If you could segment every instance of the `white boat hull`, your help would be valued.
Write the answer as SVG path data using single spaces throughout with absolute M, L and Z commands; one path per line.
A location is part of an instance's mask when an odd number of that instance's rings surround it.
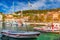
M 2 31 L 1 34 L 7 36 L 17 38 L 35 38 L 39 36 L 40 34 L 40 32 L 14 32 Z

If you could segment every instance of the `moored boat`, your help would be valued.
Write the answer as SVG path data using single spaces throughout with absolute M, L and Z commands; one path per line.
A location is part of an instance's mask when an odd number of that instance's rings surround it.
M 48 24 L 48 26 L 40 27 L 34 27 L 34 30 L 42 32 L 46 32 L 55 33 L 60 33 L 60 23 L 54 23 L 50 25 L 50 28 Z
M 40 34 L 40 32 L 33 32 L 27 31 L 29 32 L 25 31 L 20 31 L 18 32 L 16 31 L 4 30 L 0 33 L 2 34 L 2 38 L 3 40 L 5 36 L 6 37 L 7 35 L 7 37 L 18 38 L 37 38 Z

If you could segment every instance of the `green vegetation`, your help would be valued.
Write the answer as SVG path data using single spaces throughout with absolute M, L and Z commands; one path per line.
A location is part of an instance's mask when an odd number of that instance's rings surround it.
M 22 12 L 23 14 L 30 13 L 28 14 L 32 13 L 30 14 L 34 13 L 32 14 L 37 14 L 41 13 L 39 14 L 44 13 L 45 14 L 49 11 L 59 11 L 60 9 L 60 8 L 55 8 L 55 9 L 43 10 L 23 10 Z M 21 11 L 17 11 L 19 12 L 15 12 L 16 14 L 21 13 Z

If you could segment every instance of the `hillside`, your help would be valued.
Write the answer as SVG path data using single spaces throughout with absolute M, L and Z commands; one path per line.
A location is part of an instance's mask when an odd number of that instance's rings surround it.
M 51 11 L 59 11 L 60 9 L 60 8 L 56 8 L 56 9 L 44 10 L 25 10 L 22 12 L 23 14 L 28 13 L 35 13 L 33 14 L 38 13 L 42 13 L 46 14 L 46 12 Z M 20 13 L 22 11 L 17 11 L 19 12 L 14 12 L 16 13 Z

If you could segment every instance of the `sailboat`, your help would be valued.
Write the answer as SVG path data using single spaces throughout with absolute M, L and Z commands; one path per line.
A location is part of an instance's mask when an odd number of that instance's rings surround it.
M 2 39 L 6 40 L 4 38 L 6 37 L 12 37 L 12 38 L 37 38 L 40 35 L 40 32 L 35 32 L 35 31 L 20 31 L 18 30 L 18 27 L 16 23 L 16 28 L 17 30 L 15 31 L 15 30 L 6 30 L 6 29 L 4 29 L 1 31 L 1 34 L 2 34 Z M 21 24 L 26 25 L 26 23 L 24 22 Z M 14 9 L 13 9 L 14 10 Z M 24 23 L 25 23 L 25 24 Z M 22 26 L 23 27 L 23 26 Z M 26 27 L 26 26 L 25 26 Z M 27 29 L 27 28 L 26 29 Z

